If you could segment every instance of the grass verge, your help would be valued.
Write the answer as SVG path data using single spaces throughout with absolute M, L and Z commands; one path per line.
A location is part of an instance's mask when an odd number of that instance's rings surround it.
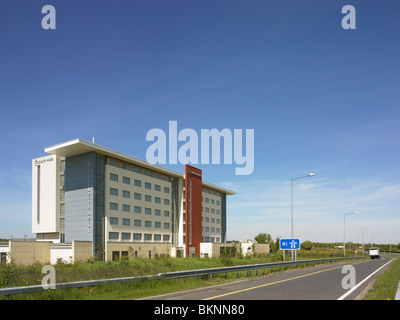
M 368 291 L 368 293 L 364 296 L 363 300 L 393 300 L 395 297 L 398 288 L 398 284 L 400 280 L 400 258 L 396 258 L 389 266 L 389 268 L 382 274 L 377 277 L 374 283 L 373 288 Z

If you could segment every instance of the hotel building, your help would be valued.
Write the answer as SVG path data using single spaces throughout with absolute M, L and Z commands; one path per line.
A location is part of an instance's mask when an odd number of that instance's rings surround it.
M 200 256 L 200 242 L 226 243 L 227 196 L 236 194 L 234 192 L 202 180 L 202 171 L 186 164 L 184 174 L 171 170 L 81 139 L 76 139 L 48 147 L 43 150 L 50 155 L 32 160 L 32 230 L 38 241 L 50 241 L 54 243 L 70 243 L 77 241 L 90 243 L 92 255 L 98 259 L 107 260 L 129 255 L 147 257 L 163 254 L 175 256 Z

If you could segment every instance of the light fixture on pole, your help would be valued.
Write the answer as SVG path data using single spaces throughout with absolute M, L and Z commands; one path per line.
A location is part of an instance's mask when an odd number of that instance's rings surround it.
M 355 210 L 354 212 L 346 213 L 344 215 L 344 234 L 343 245 L 344 253 L 344 257 L 346 256 L 345 245 L 345 219 L 346 215 L 353 214 L 357 214 L 357 213 Z
M 369 228 L 371 228 L 371 226 L 364 226 L 366 227 L 362 227 L 362 244 L 363 258 L 364 256 L 364 238 L 363 233 L 364 235 L 364 229 Z
M 293 240 L 293 181 L 299 179 L 310 177 L 314 176 L 314 173 L 310 173 L 306 176 L 297 177 L 292 179 L 291 180 L 291 237 Z M 292 251 L 291 258 L 293 262 L 293 249 Z

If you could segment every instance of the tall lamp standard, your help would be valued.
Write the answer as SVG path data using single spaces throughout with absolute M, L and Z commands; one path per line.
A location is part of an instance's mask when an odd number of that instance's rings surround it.
M 364 235 L 363 237 L 364 233 L 364 229 L 369 228 L 371 228 L 371 226 L 364 226 L 366 227 L 362 227 L 362 244 L 363 258 L 364 256 Z
M 310 177 L 314 176 L 314 173 L 310 173 L 306 176 L 297 177 L 292 179 L 291 180 L 291 237 L 293 240 L 293 181 L 299 179 Z M 293 262 L 293 251 L 295 250 L 292 250 L 291 258 Z
M 346 215 L 353 214 L 357 214 L 357 213 L 355 210 L 354 212 L 346 213 L 344 215 L 344 236 L 343 245 L 344 253 L 344 257 L 346 256 L 345 243 L 345 219 Z

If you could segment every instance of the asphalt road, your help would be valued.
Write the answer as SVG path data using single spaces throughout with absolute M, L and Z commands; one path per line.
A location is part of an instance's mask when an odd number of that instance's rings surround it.
M 378 260 L 373 260 L 369 259 L 323 265 L 319 265 L 302 269 L 293 269 L 280 273 L 273 273 L 266 276 L 236 281 L 232 283 L 201 289 L 192 290 L 183 292 L 149 298 L 157 300 L 339 300 L 353 300 L 360 296 L 363 291 L 377 276 L 385 270 L 393 259 L 389 257 L 382 257 Z M 350 280 L 352 275 L 355 275 L 355 282 Z M 347 288 L 343 288 L 342 283 L 343 282 Z M 355 268 L 349 267 L 344 267 L 349 265 Z

